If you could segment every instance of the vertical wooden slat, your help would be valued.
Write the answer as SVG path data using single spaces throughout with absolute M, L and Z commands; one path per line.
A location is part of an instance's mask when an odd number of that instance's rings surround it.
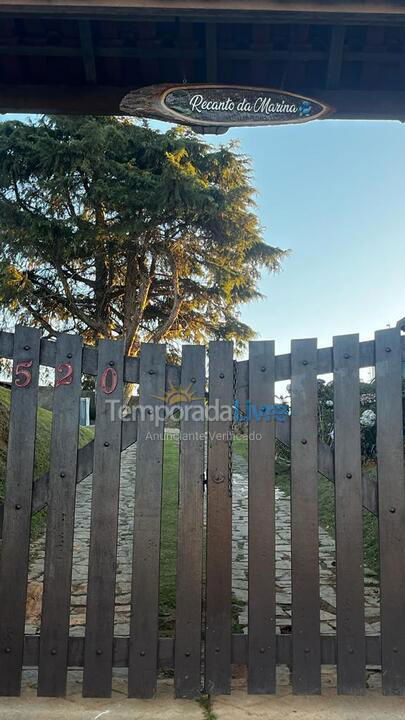
M 143 344 L 140 357 L 140 407 L 144 410 L 149 407 L 149 412 L 139 418 L 138 430 L 135 499 L 132 600 L 129 660 L 129 697 L 152 698 L 156 688 L 158 660 L 159 571 L 163 452 L 164 434 L 164 418 L 162 413 L 156 412 L 164 407 L 165 383 L 165 345 Z
M 38 391 L 40 340 L 40 332 L 35 329 L 17 326 L 15 332 L 7 464 L 7 478 L 4 511 L 3 541 L 1 550 L 0 573 L 0 695 L 19 695 L 21 687 L 21 673 L 23 656 L 27 579 L 31 518 L 32 492 Z
M 55 384 L 53 406 L 47 524 L 44 582 L 40 643 L 40 655 L 38 689 L 38 694 L 45 696 L 61 696 L 65 694 L 67 667 L 73 542 L 77 462 L 81 385 L 82 343 L 80 336 L 64 334 L 57 339 Z
M 275 373 L 274 342 L 251 342 L 249 346 L 249 493 L 249 561 L 248 565 L 249 579 L 248 693 L 273 693 L 275 689 L 276 645 L 275 564 L 275 419 L 269 415 L 274 407 L 274 377 Z
M 120 474 L 121 440 L 122 421 L 118 410 L 123 394 L 123 359 L 124 345 L 123 341 L 102 340 L 98 348 L 98 370 L 96 396 L 96 423 L 94 453 L 88 583 L 83 688 L 83 697 L 110 697 L 112 688 L 112 669 L 116 568 Z
M 231 480 L 231 439 L 233 395 L 233 345 L 229 342 L 211 342 L 209 348 L 209 402 L 210 408 L 208 446 L 207 556 L 206 581 L 206 668 L 205 689 L 208 694 L 229 693 L 231 674 L 231 622 L 232 600 L 232 503 Z M 216 413 L 212 410 L 217 405 Z
M 292 374 L 291 391 L 291 527 L 292 553 L 292 623 L 293 661 L 292 680 L 294 693 L 320 694 L 320 612 L 318 514 L 317 437 L 317 344 L 315 339 L 292 341 L 291 354 L 291 370 Z
M 198 696 L 201 688 L 201 630 L 202 580 L 203 500 L 205 425 L 203 414 L 205 391 L 205 348 L 197 346 L 183 346 L 181 377 L 181 388 L 193 397 L 182 405 L 183 415 L 180 422 L 180 460 L 176 592 L 175 688 L 177 697 L 194 698 Z
M 375 336 L 376 348 L 377 447 L 379 514 L 380 554 L 381 628 L 382 664 L 382 678 L 383 692 L 388 695 L 405 693 L 405 555 L 405 502 L 403 428 L 400 335 L 399 328 L 378 331 Z
M 364 606 L 363 527 L 360 428 L 359 343 L 358 335 L 334 337 L 333 346 L 334 378 L 335 477 L 336 539 L 337 663 L 338 692 L 349 694 L 363 693 L 365 689 L 365 629 Z

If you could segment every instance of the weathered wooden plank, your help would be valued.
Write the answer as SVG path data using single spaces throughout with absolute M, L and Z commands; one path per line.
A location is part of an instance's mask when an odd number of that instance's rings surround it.
M 291 363 L 292 378 L 291 387 L 291 525 L 292 557 L 292 628 L 293 658 L 292 679 L 294 692 L 309 694 L 320 693 L 321 687 L 320 670 L 320 621 L 318 507 L 317 448 L 317 363 L 316 340 L 292 340 Z
M 320 348 L 317 352 L 317 361 L 316 366 L 318 375 L 333 373 L 333 347 L 328 348 Z M 291 379 L 291 354 L 284 354 L 275 356 L 275 381 L 281 381 Z M 375 341 L 362 341 L 359 346 L 359 368 L 375 366 Z M 240 391 L 248 387 L 248 360 L 236 362 L 237 372 L 240 378 L 239 387 Z M 402 362 L 405 362 L 405 336 L 401 336 L 401 354 Z
M 137 460 L 136 468 L 132 597 L 129 668 L 129 697 L 152 698 L 156 688 L 158 657 L 159 570 L 163 451 L 164 431 L 164 417 L 160 411 L 164 408 L 165 379 L 165 355 L 166 349 L 164 345 L 143 344 L 141 348 L 140 365 L 140 405 L 144 408 L 149 407 L 149 411 L 138 423 Z
M 365 471 L 362 474 L 362 503 L 364 508 L 375 515 L 378 515 L 378 491 L 377 480 Z M 335 482 L 334 459 L 334 453 L 330 446 L 318 437 L 318 472 L 333 483 Z M 290 445 L 290 418 L 286 418 L 282 423 L 277 423 L 276 428 L 276 439 L 287 447 Z
M 248 692 L 259 694 L 275 692 L 276 672 L 276 608 L 275 585 L 275 420 L 272 414 L 274 407 L 274 381 L 275 369 L 273 341 L 260 341 L 249 343 L 249 400 L 250 404 L 249 431 L 249 448 L 248 463 L 249 467 L 248 538 L 249 557 L 248 566 L 248 595 L 249 601 L 248 614 L 249 639 L 248 660 Z
M 46 540 L 43 601 L 42 610 L 40 656 L 38 687 L 38 695 L 47 696 L 63 696 L 66 690 L 72 563 L 75 502 L 77 458 L 80 412 L 82 343 L 79 335 L 62 334 L 58 339 L 56 350 L 56 368 L 53 408 Z
M 177 697 L 192 698 L 197 697 L 201 686 L 201 652 L 203 524 L 204 458 L 205 436 L 205 423 L 203 414 L 205 391 L 205 348 L 201 346 L 183 346 L 181 381 L 181 387 L 193 395 L 182 407 L 184 413 L 180 421 L 180 458 L 176 590 L 175 688 Z
M 402 389 L 400 349 L 400 332 L 398 327 L 377 332 L 375 336 L 376 348 L 377 447 L 377 454 L 379 497 L 380 577 L 381 601 L 382 676 L 383 692 L 388 695 L 405 693 L 405 582 L 404 559 L 405 537 L 405 500 Z
M 232 663 L 240 665 L 247 665 L 249 635 L 232 634 Z M 169 669 L 174 667 L 174 648 L 175 642 L 173 638 L 159 638 L 158 649 L 158 664 L 159 668 Z M 26 635 L 24 645 L 24 667 L 37 667 L 39 659 L 40 636 Z M 129 638 L 121 637 L 114 637 L 113 656 L 113 667 L 128 668 L 129 644 Z M 85 639 L 81 637 L 69 637 L 69 668 L 82 668 L 84 661 L 84 647 Z M 291 652 L 292 640 L 291 635 L 283 634 L 276 637 L 277 665 L 291 665 Z M 334 665 L 336 661 L 336 637 L 331 635 L 321 636 L 321 657 L 323 665 Z M 379 636 L 366 636 L 366 657 L 367 665 L 379 665 L 381 657 L 381 645 Z
M 335 501 L 336 523 L 336 571 L 337 659 L 338 692 L 346 694 L 357 694 L 365 692 L 365 642 L 363 532 L 360 419 L 359 344 L 359 335 L 334 337 L 334 421 L 335 443 Z
M 77 485 L 91 474 L 93 467 L 94 441 L 92 441 L 84 447 L 80 449 L 78 454 L 77 477 Z M 47 503 L 49 482 L 49 473 L 47 473 L 34 481 L 33 491 L 32 514 L 36 513 L 45 507 Z M 125 450 L 137 440 L 137 421 L 129 418 L 123 421 L 122 432 L 121 451 Z M 167 374 L 167 380 L 166 387 L 169 388 L 171 383 L 175 385 L 179 385 L 179 380 L 176 380 L 178 368 L 172 367 Z M 0 540 L 2 536 L 3 516 L 3 505 L 0 505 Z
M 378 488 L 376 479 L 363 472 L 362 476 L 363 496 L 363 507 L 375 515 L 378 515 Z M 333 453 L 330 447 L 318 438 L 318 471 L 327 479 L 334 483 L 334 464 Z M 94 442 L 92 441 L 78 451 L 77 483 L 79 483 L 91 474 L 93 466 L 93 454 Z M 42 509 L 47 503 L 49 477 L 48 473 L 34 481 L 32 510 L 33 514 Z M 136 441 L 137 431 L 137 425 L 136 420 L 123 421 L 121 450 L 124 450 Z M 276 424 L 276 439 L 287 446 L 290 446 L 290 418 L 285 418 L 284 422 Z M 2 521 L 3 505 L 0 505 L 0 539 L 2 536 Z
M 112 672 L 117 544 L 121 446 L 121 436 L 122 424 L 114 402 L 122 403 L 123 391 L 123 383 L 124 341 L 102 340 L 98 349 L 99 367 L 96 392 L 96 421 L 93 474 L 88 582 L 83 690 L 83 697 L 110 697 L 112 688 Z
M 23 655 L 26 597 L 30 534 L 32 493 L 38 390 L 40 339 L 40 332 L 36 329 L 17 326 L 15 332 L 7 463 L 6 490 L 4 514 L 4 532 L 0 564 L 0 695 L 19 695 L 21 686 L 21 674 Z
M 91 441 L 78 451 L 76 482 L 78 484 L 88 477 L 93 471 L 94 441 Z M 33 490 L 32 514 L 41 510 L 47 505 L 49 489 L 49 473 L 47 473 L 34 481 Z M 137 436 L 137 420 L 127 419 L 122 422 L 121 451 L 123 451 L 136 442 Z M 1 511 L 4 506 L 0 506 L 0 539 L 2 535 Z
M 363 472 L 362 478 L 363 486 L 363 507 L 376 515 L 378 514 L 377 491 L 377 481 Z M 329 447 L 319 439 L 318 446 L 318 470 L 328 479 L 334 482 L 333 453 Z M 43 508 L 47 502 L 49 475 L 45 475 L 35 481 L 33 491 L 33 514 Z M 79 451 L 77 482 L 82 482 L 92 471 L 93 443 L 90 443 Z M 247 399 L 249 362 L 236 362 L 237 374 L 237 397 L 243 407 Z M 360 368 L 375 364 L 374 341 L 360 342 Z M 83 351 L 83 371 L 95 375 L 97 371 L 97 350 L 86 346 Z M 124 378 L 129 382 L 139 382 L 139 358 L 125 357 Z M 289 378 L 291 373 L 290 355 L 276 356 L 276 379 Z M 54 342 L 41 339 L 41 363 L 55 366 Z M 12 357 L 14 337 L 12 333 L 0 332 L 0 356 Z M 122 450 L 127 448 L 131 443 L 136 441 L 136 423 L 124 423 L 123 428 Z M 318 373 L 322 369 L 327 373 L 332 365 L 331 348 L 318 350 Z M 276 424 L 276 438 L 285 445 L 290 445 L 290 434 L 289 419 L 283 424 Z M 170 384 L 179 385 L 179 368 L 175 366 L 167 366 L 166 377 L 166 388 Z M 2 536 L 3 514 L 3 505 L 0 505 L 0 539 Z M 401 338 L 402 362 L 405 362 L 405 338 Z M 125 439 L 128 433 L 128 441 Z
M 234 62 L 244 60 L 248 60 L 256 64 L 267 60 L 271 63 L 277 61 L 286 61 L 299 62 L 303 65 L 310 62 L 327 60 L 328 56 L 325 50 L 318 48 L 295 48 L 294 35 L 291 48 L 280 49 L 256 46 L 248 48 L 234 47 L 218 47 L 218 53 L 221 60 L 226 59 Z M 91 48 L 84 41 L 80 48 L 76 45 L 49 44 L 45 45 L 31 44 L 0 44 L 0 55 L 7 55 L 7 49 L 12 56 L 55 57 L 79 58 L 85 54 L 90 57 Z M 162 47 L 161 45 L 145 48 L 142 55 L 142 47 L 126 46 L 120 43 L 117 47 L 109 45 L 95 45 L 93 54 L 95 58 L 138 58 L 145 59 L 152 63 L 157 60 L 167 60 L 176 58 L 176 47 Z M 376 54 L 381 64 L 389 62 L 391 56 L 393 64 L 400 62 L 402 54 L 394 49 L 386 49 L 383 42 L 384 28 L 380 27 L 382 41 L 379 47 L 351 50 L 346 48 L 343 59 L 348 62 L 356 62 L 368 64 L 376 63 Z M 202 59 L 208 55 L 210 43 L 206 43 L 205 51 L 200 47 L 183 47 L 182 57 L 187 61 Z M 326 90 L 335 92 L 322 92 L 323 96 L 342 97 L 343 90 L 335 85 L 327 86 Z M 192 27 L 184 22 L 184 29 L 181 35 L 186 39 L 192 33 Z M 360 96 L 371 97 L 364 88 L 359 91 Z M 260 72 L 256 84 L 260 86 L 265 80 L 260 79 Z M 95 84 L 86 78 L 87 84 Z M 93 88 L 94 96 L 99 88 Z M 300 77 L 300 86 L 304 77 Z M 111 113 L 111 107 L 105 114 Z M 89 91 L 86 100 L 91 96 Z M 256 17 L 255 24 L 260 21 Z M 215 79 L 209 82 L 216 83 Z M 112 87 L 108 88 L 111 94 Z M 341 26 L 336 25 L 336 30 Z M 318 88 L 317 95 L 321 92 Z M 210 23 L 208 27 L 214 24 Z
M 96 376 L 98 371 L 98 348 L 85 345 L 83 349 L 82 366 L 83 373 Z M 41 339 L 40 360 L 40 364 L 51 367 L 55 367 L 56 361 L 56 342 L 43 338 Z M 139 383 L 139 357 L 135 357 L 125 356 L 124 363 L 124 381 L 130 383 Z M 0 358 L 13 359 L 13 334 L 5 331 L 0 331 Z M 171 383 L 178 386 L 180 382 L 180 367 L 176 365 L 166 365 L 166 376 L 167 386 Z
M 333 373 L 333 347 L 321 348 L 317 351 L 317 375 Z M 283 354 L 275 357 L 275 381 L 287 380 L 291 379 L 291 354 Z M 375 366 L 375 342 L 371 340 L 361 342 L 359 348 L 360 359 L 359 364 L 360 368 Z M 83 350 L 83 373 L 95 376 L 97 372 L 97 349 L 86 345 Z M 55 367 L 55 342 L 42 338 L 41 343 L 41 351 L 40 358 L 41 364 L 51 367 Z M 139 383 L 139 357 L 126 357 L 125 364 L 124 378 L 125 382 Z M 5 331 L 0 331 L 0 358 L 13 359 L 13 334 Z M 167 377 L 178 385 L 180 381 L 180 367 L 172 365 L 167 365 Z M 248 370 L 248 361 L 240 361 L 235 364 L 245 375 L 247 384 Z M 405 335 L 401 339 L 401 354 L 402 362 L 405 362 Z
M 211 342 L 209 348 L 209 407 L 219 406 L 224 412 L 209 418 L 208 457 L 207 539 L 206 596 L 206 612 L 205 689 L 208 694 L 230 693 L 231 665 L 231 619 L 232 597 L 232 477 L 231 461 L 232 437 L 231 439 L 234 373 L 233 362 L 233 345 L 229 342 Z
M 85 638 L 69 636 L 68 645 L 68 664 L 69 668 L 82 668 L 84 665 L 85 651 Z M 39 635 L 26 635 L 24 641 L 24 666 L 33 668 L 38 667 L 40 651 L 40 644 L 41 640 Z M 174 638 L 159 638 L 158 647 L 158 665 L 159 669 L 170 669 L 174 667 Z M 129 647 L 129 637 L 115 637 L 113 643 L 113 668 L 119 667 L 122 668 L 128 667 Z
M 363 472 L 362 476 L 363 498 L 363 508 L 378 516 L 378 488 L 376 479 Z M 327 479 L 334 483 L 334 466 L 333 453 L 330 447 L 318 438 L 318 471 Z M 77 483 L 81 482 L 92 472 L 94 443 L 92 441 L 78 451 Z M 33 514 L 42 509 L 47 503 L 49 475 L 48 473 L 34 481 L 32 510 Z M 123 422 L 122 443 L 121 449 L 124 450 L 136 441 L 137 427 L 136 421 Z M 286 418 L 283 422 L 276 425 L 276 439 L 287 446 L 290 446 L 290 419 Z M 0 540 L 2 536 L 3 505 L 0 505 Z
M 245 361 L 236 363 L 236 399 L 239 404 L 239 409 L 241 413 L 245 412 L 248 395 L 248 371 L 249 365 L 248 361 Z M 319 438 L 318 440 L 318 471 L 327 479 L 334 483 L 334 457 L 333 452 L 329 446 Z M 363 507 L 374 514 L 378 515 L 378 502 L 377 497 L 378 491 L 376 479 L 364 472 L 362 475 L 363 497 Z M 290 445 L 290 418 L 286 417 L 283 422 L 276 423 L 276 439 L 287 447 Z

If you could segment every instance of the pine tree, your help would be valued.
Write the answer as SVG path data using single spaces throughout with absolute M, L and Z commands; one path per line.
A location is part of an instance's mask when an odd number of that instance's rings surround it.
M 46 116 L 34 124 L 7 122 L 0 124 L 0 306 L 5 314 L 11 311 L 21 320 L 43 328 L 49 336 L 72 329 L 81 333 L 87 342 L 96 342 L 96 338 L 126 336 L 126 352 L 136 354 L 141 341 L 166 341 L 174 350 L 178 341 L 203 343 L 210 339 L 233 339 L 240 348 L 254 333 L 239 319 L 240 306 L 260 297 L 257 286 L 262 269 L 277 271 L 285 252 L 265 243 L 255 210 L 249 160 L 232 145 L 213 147 L 190 132 L 179 128 L 163 133 L 127 120 L 112 118 Z

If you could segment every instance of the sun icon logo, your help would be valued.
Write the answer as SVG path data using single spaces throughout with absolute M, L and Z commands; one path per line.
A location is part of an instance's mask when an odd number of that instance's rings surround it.
M 176 387 L 171 383 L 169 383 L 169 389 L 165 393 L 164 397 L 154 396 L 159 400 L 163 402 L 168 405 L 177 405 L 191 402 L 200 400 L 204 399 L 194 396 L 192 389 L 192 382 L 185 388 L 180 387 Z

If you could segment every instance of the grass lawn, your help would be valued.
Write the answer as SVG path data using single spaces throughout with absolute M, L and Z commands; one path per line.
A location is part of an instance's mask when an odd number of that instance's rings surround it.
M 35 456 L 34 477 L 37 478 L 44 474 L 49 468 L 49 462 L 51 435 L 52 413 L 39 407 L 37 415 L 37 423 Z M 3 500 L 5 487 L 7 455 L 8 433 L 10 398 L 10 390 L 0 387 L 0 499 Z M 32 529 L 33 538 L 37 537 L 42 531 L 44 524 L 44 510 L 33 516 Z M 94 436 L 93 428 L 88 428 L 82 427 L 80 430 L 79 442 L 81 448 L 92 440 Z
M 371 513 L 364 510 L 363 517 L 363 528 L 364 550 L 365 565 L 374 572 L 379 573 L 378 519 Z M 334 494 L 334 484 L 319 474 L 318 494 L 319 500 L 319 519 L 320 525 L 334 537 L 335 529 Z M 289 471 L 282 466 L 276 467 L 276 484 L 288 497 L 290 494 L 290 476 Z M 234 440 L 234 452 L 242 456 L 247 460 L 248 456 L 248 442 L 246 436 L 237 436 Z
M 179 446 L 176 439 L 166 434 L 164 445 L 164 455 L 162 501 L 161 557 L 160 590 L 160 629 L 162 635 L 171 634 L 173 627 L 176 598 L 176 569 L 177 535 L 178 484 L 179 452 Z
M 160 634 L 164 636 L 173 634 L 175 615 L 176 593 L 176 570 L 177 536 L 178 488 L 179 450 L 178 440 L 166 433 L 164 447 L 164 455 L 162 507 L 161 554 L 160 579 Z M 238 615 L 244 603 L 238 602 L 234 596 L 233 601 L 233 617 L 232 622 L 233 632 L 243 632 L 238 620 Z

